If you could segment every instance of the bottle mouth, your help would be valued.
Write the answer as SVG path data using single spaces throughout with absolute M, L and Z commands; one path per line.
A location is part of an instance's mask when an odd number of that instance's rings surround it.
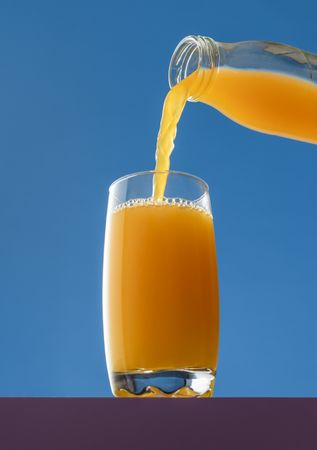
M 219 56 L 218 47 L 215 41 L 208 37 L 191 35 L 182 39 L 175 49 L 170 61 L 168 73 L 168 79 L 170 88 L 171 88 L 187 77 L 198 69 L 202 68 L 209 69 L 217 66 Z

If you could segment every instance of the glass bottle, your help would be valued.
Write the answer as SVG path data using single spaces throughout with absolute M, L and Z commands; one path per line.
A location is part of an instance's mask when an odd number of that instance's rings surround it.
M 174 52 L 171 59 L 168 73 L 170 88 L 197 72 L 206 74 L 199 77 L 199 87 L 196 80 L 194 89 L 189 97 L 189 101 L 201 101 L 214 107 L 233 120 L 249 128 L 259 131 L 313 143 L 317 143 L 317 55 L 288 45 L 267 41 L 247 41 L 235 43 L 227 43 L 217 42 L 210 37 L 196 36 L 187 36 L 179 43 Z

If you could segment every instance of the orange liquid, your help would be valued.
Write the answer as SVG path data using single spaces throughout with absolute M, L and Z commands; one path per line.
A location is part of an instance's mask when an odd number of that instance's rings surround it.
M 173 142 L 176 135 L 176 128 L 186 102 L 188 98 L 192 97 L 217 109 L 229 118 L 242 125 L 257 131 L 317 144 L 317 84 L 294 77 L 272 72 L 256 70 L 242 70 L 223 68 L 218 69 L 207 69 L 196 71 L 171 89 L 167 95 L 164 104 L 160 130 L 158 137 L 156 156 L 156 170 L 160 171 L 169 170 L 169 159 L 174 146 Z M 166 175 L 156 175 L 154 182 L 154 197 L 158 199 L 163 197 L 165 188 Z
M 107 224 L 106 247 L 105 294 L 108 300 L 105 322 L 107 353 L 108 364 L 112 372 L 124 372 L 138 369 L 155 370 L 191 368 L 207 368 L 215 370 L 217 365 L 218 339 L 218 290 L 215 246 L 212 217 L 196 207 L 156 204 L 151 204 L 128 207 L 124 206 L 110 214 Z
M 214 107 L 236 122 L 253 130 L 317 144 L 317 85 L 311 82 L 273 72 L 242 70 L 220 69 L 214 78 L 210 72 L 209 88 L 204 90 L 198 100 Z

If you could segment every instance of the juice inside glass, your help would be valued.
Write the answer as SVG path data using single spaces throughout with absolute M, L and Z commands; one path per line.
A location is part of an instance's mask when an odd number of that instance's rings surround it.
M 156 200 L 152 197 L 153 171 L 127 175 L 113 183 L 110 188 L 107 217 L 104 262 L 103 301 L 104 333 L 108 373 L 113 394 L 118 397 L 212 397 L 217 365 L 219 323 L 217 267 L 213 221 L 207 184 L 198 177 L 178 172 L 168 172 L 164 199 Z

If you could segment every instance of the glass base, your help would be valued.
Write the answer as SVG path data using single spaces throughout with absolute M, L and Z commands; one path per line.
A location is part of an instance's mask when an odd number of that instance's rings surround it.
M 175 370 L 158 370 L 154 371 L 148 370 L 137 370 L 129 372 L 118 372 L 112 373 L 112 388 L 113 392 L 116 397 L 131 397 L 138 398 L 155 397 L 178 398 L 191 398 L 212 397 L 214 388 L 215 378 L 215 372 L 210 369 L 177 369 Z

